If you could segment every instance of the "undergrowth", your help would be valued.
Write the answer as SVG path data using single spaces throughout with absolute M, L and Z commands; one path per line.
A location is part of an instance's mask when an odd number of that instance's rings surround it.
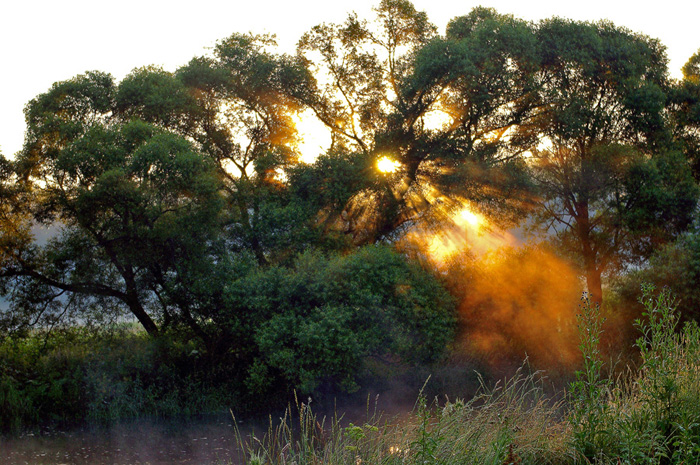
M 76 330 L 46 338 L 37 332 L 29 337 L 15 339 L 7 337 L 0 344 L 0 432 L 10 433 L 47 424 L 75 424 L 87 421 L 105 423 L 136 417 L 188 415 L 225 410 L 235 396 L 230 387 L 222 383 L 212 383 L 209 373 L 195 370 L 198 360 L 188 345 L 165 339 L 153 340 L 140 332 L 126 331 L 110 337 L 96 337 Z
M 517 375 L 505 383 L 490 389 L 483 385 L 479 394 L 469 400 L 449 400 L 429 403 L 425 397 L 420 396 L 413 411 L 406 416 L 389 420 L 379 416 L 372 416 L 362 425 L 346 424 L 341 417 L 319 418 L 307 404 L 302 403 L 288 409 L 286 415 L 275 425 L 271 424 L 264 437 L 238 435 L 243 456 L 237 458 L 239 462 L 251 465 L 382 464 L 438 464 L 443 465 L 525 463 L 538 464 L 560 464 L 572 462 L 576 452 L 568 440 L 570 427 L 560 420 L 561 404 L 550 402 L 543 394 L 539 373 L 530 374 L 521 369 Z
M 659 292 L 647 286 L 643 293 L 644 315 L 634 323 L 639 336 L 635 344 L 638 361 L 622 373 L 603 363 L 600 347 L 603 324 L 600 310 L 584 297 L 578 321 L 582 365 L 566 394 L 555 399 L 545 393 L 542 374 L 523 367 L 510 380 L 492 385 L 482 382 L 478 393 L 468 400 L 440 398 L 431 399 L 421 393 L 411 413 L 393 419 L 369 414 L 365 422 L 349 423 L 341 416 L 321 417 L 312 410 L 309 402 L 296 402 L 278 421 L 271 418 L 267 433 L 258 436 L 237 431 L 241 454 L 233 463 L 251 465 L 347 465 L 578 464 L 700 464 L 700 327 L 693 321 L 680 328 L 673 298 L 666 289 Z M 37 347 L 38 339 L 21 342 L 6 341 L 0 347 L 0 420 L 5 430 L 45 415 L 69 419 L 80 415 L 107 420 L 148 413 L 159 415 L 188 410 L 204 411 L 225 404 L 233 395 L 204 385 L 206 379 L 191 377 L 184 362 L 193 360 L 190 346 L 158 345 L 139 335 L 124 336 L 120 341 L 95 345 L 94 341 L 80 338 L 53 348 Z

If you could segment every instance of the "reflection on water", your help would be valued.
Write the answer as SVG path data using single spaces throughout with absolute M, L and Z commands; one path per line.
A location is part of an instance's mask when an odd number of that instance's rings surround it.
M 0 464 L 5 465 L 160 465 L 173 464 L 212 465 L 236 464 L 238 453 L 232 417 L 224 415 L 186 421 L 137 421 L 119 424 L 108 428 L 91 428 L 62 432 L 45 432 L 33 435 L 29 434 L 16 438 L 0 438 Z M 248 429 L 243 425 L 242 430 Z

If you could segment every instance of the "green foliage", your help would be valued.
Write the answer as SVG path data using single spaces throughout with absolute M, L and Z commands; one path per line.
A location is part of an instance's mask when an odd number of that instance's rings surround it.
M 700 178 L 700 56 L 700 51 L 697 51 L 683 67 L 683 79 L 672 86 L 669 95 L 669 106 L 672 125 L 674 134 L 691 166 L 696 180 Z
M 234 326 L 236 337 L 251 341 L 240 346 L 252 359 L 246 384 L 254 392 L 263 393 L 278 386 L 293 386 L 303 394 L 313 392 L 322 382 L 337 385 L 346 390 L 357 389 L 356 379 L 364 373 L 364 361 L 369 357 L 413 363 L 429 363 L 440 359 L 451 340 L 454 329 L 453 301 L 435 278 L 388 247 L 368 246 L 348 255 L 327 258 L 317 253 L 302 254 L 291 269 L 273 267 L 252 272 L 226 287 L 227 308 L 220 313 Z
M 669 291 L 665 288 L 655 299 L 652 295 L 653 287 L 646 286 L 643 290 L 644 319 L 634 322 L 642 335 L 636 343 L 641 355 L 641 364 L 640 375 L 636 385 L 640 412 L 636 412 L 638 418 L 648 423 L 658 434 L 668 457 L 674 463 L 686 463 L 700 459 L 700 425 L 697 421 L 699 411 L 696 400 L 700 390 L 698 383 L 698 362 L 700 362 L 700 330 L 695 322 L 688 323 L 681 332 L 677 331 L 679 316 L 675 309 L 675 303 Z
M 112 422 L 123 419 L 145 416 L 169 416 L 217 411 L 231 405 L 235 400 L 235 386 L 228 380 L 215 377 L 201 368 L 206 364 L 197 353 L 195 344 L 162 339 L 154 341 L 146 337 L 146 333 L 126 329 L 110 334 L 93 334 L 75 329 L 48 337 L 38 332 L 22 339 L 6 338 L 0 347 L 0 432 L 15 432 L 41 424 L 55 423 L 72 424 L 87 421 Z
M 443 438 L 440 435 L 440 425 L 441 415 L 437 414 L 435 419 L 430 410 L 424 397 L 420 394 L 417 404 L 416 414 L 420 421 L 418 425 L 417 438 L 410 444 L 410 448 L 414 450 L 417 461 L 421 464 L 439 464 L 437 454 L 440 443 Z
M 608 397 L 612 385 L 609 379 L 603 378 L 602 371 L 603 364 L 600 351 L 600 342 L 603 323 L 599 307 L 591 302 L 586 294 L 581 298 L 580 312 L 578 316 L 579 348 L 583 357 L 583 369 L 576 372 L 576 381 L 570 384 L 571 406 L 570 420 L 573 428 L 573 437 L 577 450 L 587 458 L 591 460 L 595 459 L 599 450 L 607 448 L 615 439 L 606 428 L 606 420 L 609 413 Z
M 525 215 L 525 207 L 539 206 L 536 220 L 582 263 L 593 301 L 602 300 L 601 276 L 643 261 L 689 226 L 700 194 L 686 162 L 697 164 L 698 57 L 690 58 L 681 83 L 669 83 L 662 46 L 656 41 L 605 22 L 583 23 L 554 18 L 535 24 L 481 6 L 450 22 L 444 36 L 407 0 L 381 0 L 373 24 L 350 15 L 345 23 L 318 25 L 300 39 L 296 56 L 274 54 L 272 37 L 236 33 L 220 41 L 207 57 L 198 57 L 172 73 L 156 67 L 137 68 L 118 84 L 109 74 L 94 70 L 57 84 L 28 103 L 26 143 L 14 162 L 0 156 L 0 294 L 10 300 L 0 313 L 0 331 L 7 356 L 0 381 L 3 425 L 38 421 L 38 410 L 52 419 L 120 417 L 187 410 L 185 399 L 211 381 L 247 391 L 246 399 L 275 399 L 294 388 L 305 394 L 330 386 L 352 392 L 371 367 L 386 363 L 431 364 L 442 359 L 454 336 L 455 304 L 438 279 L 386 246 L 355 247 L 393 241 L 416 228 L 439 229 L 468 202 L 494 217 L 488 223 L 510 225 Z M 601 398 L 611 387 L 601 378 L 594 334 L 582 342 L 587 364 L 575 387 L 577 441 L 592 451 L 601 441 L 599 431 L 587 428 L 608 415 Z M 125 316 L 135 318 L 151 337 L 133 336 L 134 352 L 97 340 L 37 349 L 37 335 L 108 324 Z M 675 281 L 688 305 L 695 305 L 696 243 L 691 234 L 651 262 L 652 268 L 686 273 Z M 301 164 L 295 117 L 313 112 L 332 134 L 331 148 L 311 165 Z M 408 443 L 423 463 L 443 461 L 442 419 L 434 424 L 424 404 L 419 437 Z M 674 418 L 666 424 L 674 433 L 643 423 L 642 433 L 678 442 L 678 450 L 690 447 L 696 426 Z M 514 460 L 512 431 L 501 430 L 486 461 Z M 395 173 L 378 172 L 376 162 L 385 155 L 397 161 Z M 32 225 L 57 231 L 48 241 L 34 240 Z M 542 279 L 525 283 L 539 299 Z M 482 311 L 498 300 L 495 293 L 476 306 Z M 436 112 L 445 116 L 444 125 L 430 122 Z M 581 323 L 600 331 L 590 314 Z M 654 370 L 649 379 L 669 377 Z M 524 297 L 513 308 L 526 309 Z M 526 254 L 513 256 L 522 265 Z
M 585 273 L 591 298 L 598 304 L 602 301 L 602 276 L 620 269 L 631 262 L 645 259 L 660 244 L 671 240 L 690 225 L 699 193 L 683 155 L 674 151 L 669 128 L 664 119 L 667 83 L 664 50 L 657 41 L 605 22 L 590 24 L 555 18 L 541 22 L 537 32 L 542 57 L 541 70 L 544 82 L 537 92 L 546 110 L 536 119 L 537 131 L 552 145 L 548 149 L 533 149 L 532 173 L 540 188 L 540 207 L 535 214 L 538 223 L 550 233 L 554 232 L 561 247 L 578 260 Z
M 644 310 L 640 302 L 642 283 L 652 284 L 658 292 L 662 289 L 668 288 L 676 298 L 676 308 L 682 320 L 697 320 L 700 315 L 700 295 L 698 291 L 697 281 L 700 274 L 700 236 L 697 231 L 691 231 L 681 236 L 677 241 L 660 248 L 644 266 L 619 278 L 615 284 L 615 291 L 620 297 L 619 307 L 631 309 L 630 313 L 638 315 Z
M 94 123 L 86 125 L 81 133 L 57 144 L 53 135 L 37 123 L 35 138 L 20 156 L 16 166 L 28 169 L 18 176 L 30 175 L 35 168 L 43 170 L 43 182 L 32 187 L 31 210 L 35 221 L 57 230 L 52 239 L 42 246 L 27 244 L 12 254 L 13 260 L 6 263 L 0 275 L 10 289 L 14 288 L 12 303 L 15 330 L 33 319 L 35 323 L 55 324 L 60 315 L 76 315 L 82 310 L 89 315 L 92 308 L 99 307 L 128 309 L 152 335 L 158 332 L 157 316 L 149 306 L 148 292 L 168 295 L 166 279 L 186 260 L 206 255 L 206 244 L 216 237 L 222 203 L 213 165 L 196 151 L 192 144 L 180 137 L 137 119 L 124 124 L 103 125 Z M 55 97 L 51 92 L 30 105 L 30 114 L 45 100 Z M 37 151 L 43 154 L 33 168 L 29 167 Z M 74 298 L 63 301 L 57 298 L 69 292 Z
M 271 464 L 294 462 L 300 464 L 328 463 L 445 464 L 483 463 L 492 464 L 570 464 L 579 463 L 616 464 L 678 464 L 695 463 L 700 457 L 700 408 L 697 403 L 700 387 L 700 331 L 696 324 L 687 325 L 681 332 L 677 331 L 678 316 L 673 309 L 673 301 L 667 290 L 654 299 L 651 288 L 645 287 L 645 315 L 636 324 L 642 335 L 636 344 L 640 352 L 640 366 L 617 380 L 604 378 L 599 346 L 603 326 L 599 308 L 583 296 L 579 321 L 583 367 L 574 383 L 567 404 L 558 404 L 545 397 L 535 375 L 525 376 L 519 371 L 515 377 L 492 389 L 485 388 L 470 401 L 446 401 L 443 405 L 429 404 L 420 396 L 413 413 L 396 420 L 371 418 L 362 426 L 351 423 L 344 427 L 336 417 L 327 427 L 302 403 L 298 424 L 293 424 L 291 411 L 263 437 L 246 441 L 239 435 L 241 447 L 252 463 L 259 459 Z
M 517 216 L 520 196 L 525 188 L 522 165 L 512 156 L 534 139 L 515 124 L 531 118 L 534 101 L 526 96 L 536 66 L 531 60 L 535 55 L 533 30 L 526 22 L 484 11 L 454 22 L 445 37 L 438 37 L 424 14 L 405 1 L 382 1 L 378 7 L 375 21 L 362 21 L 351 15 L 344 24 L 316 26 L 299 41 L 299 52 L 317 82 L 312 94 L 303 101 L 333 133 L 332 151 L 355 153 L 368 162 L 363 182 L 351 185 L 356 190 L 341 211 L 328 212 L 338 225 L 351 234 L 355 244 L 363 244 L 400 236 L 405 225 L 433 223 L 445 217 L 445 213 L 458 208 L 464 199 L 480 202 L 484 209 L 500 213 L 498 220 L 505 223 Z M 375 164 L 384 155 L 399 163 L 396 173 L 378 173 Z M 450 121 L 435 128 L 428 121 L 438 111 Z M 518 132 L 518 137 L 501 137 L 508 128 Z M 322 76 L 325 71 L 334 77 L 330 81 Z
M 577 450 L 589 460 L 599 463 L 657 464 L 662 463 L 693 463 L 700 458 L 700 424 L 696 421 L 700 412 L 696 400 L 700 392 L 700 332 L 695 322 L 686 325 L 680 332 L 677 328 L 679 318 L 673 298 L 667 288 L 654 297 L 653 286 L 644 285 L 642 303 L 645 310 L 642 318 L 634 323 L 642 336 L 635 343 L 640 355 L 640 367 L 615 381 L 602 378 L 599 373 L 601 365 L 596 346 L 600 338 L 600 318 L 596 309 L 584 308 L 581 329 L 585 370 L 573 386 L 571 418 Z
M 114 96 L 115 102 L 115 110 L 123 120 L 136 119 L 168 128 L 181 129 L 187 130 L 188 120 L 194 109 L 194 100 L 183 83 L 176 76 L 161 69 L 153 67 L 145 67 L 133 71 L 121 81 Z

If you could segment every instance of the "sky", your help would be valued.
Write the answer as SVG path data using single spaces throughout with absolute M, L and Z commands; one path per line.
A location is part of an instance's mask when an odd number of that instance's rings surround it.
M 194 57 L 202 55 L 219 40 L 235 32 L 275 33 L 282 52 L 293 53 L 298 38 L 316 24 L 342 22 L 350 11 L 356 11 L 360 17 L 370 17 L 372 9 L 380 0 L 355 0 L 351 2 L 294 0 L 199 0 L 187 2 L 156 0 L 122 0 L 115 2 L 88 0 L 24 0 L 3 2 L 0 10 L 0 153 L 10 157 L 21 149 L 25 129 L 23 108 L 28 101 L 49 89 L 54 82 L 65 80 L 89 70 L 98 70 L 111 73 L 118 82 L 134 68 L 154 64 L 173 71 Z M 700 47 L 700 33 L 697 20 L 700 16 L 700 2 L 689 0 L 667 0 L 663 2 L 638 2 L 631 7 L 629 1 L 613 0 L 560 1 L 532 0 L 490 0 L 457 2 L 453 0 L 413 0 L 416 9 L 425 11 L 442 34 L 449 19 L 466 14 L 477 5 L 492 7 L 499 12 L 534 21 L 555 16 L 588 21 L 608 19 L 616 24 L 661 40 L 667 49 L 670 60 L 669 68 L 673 77 L 680 78 L 680 68 Z

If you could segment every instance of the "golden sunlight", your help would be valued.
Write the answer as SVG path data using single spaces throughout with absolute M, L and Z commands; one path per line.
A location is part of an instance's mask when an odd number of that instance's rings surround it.
M 392 173 L 396 171 L 400 167 L 400 163 L 394 160 L 393 160 L 386 156 L 380 158 L 377 163 L 377 167 L 380 172 L 387 173 Z
M 467 207 L 466 207 L 460 211 L 457 216 L 457 221 L 461 223 L 462 222 L 472 227 L 478 227 L 482 222 L 482 218 Z
M 421 250 L 438 266 L 444 265 L 460 253 L 468 252 L 476 256 L 480 256 L 501 248 L 515 245 L 520 241 L 509 232 L 489 224 L 488 220 L 474 209 L 468 202 L 462 201 L 461 208 L 454 212 L 450 216 L 451 221 L 444 223 L 439 230 L 418 227 L 409 232 L 405 238 L 408 244 Z
M 329 129 L 308 109 L 293 116 L 294 125 L 297 132 L 297 139 L 296 148 L 299 153 L 299 160 L 305 163 L 313 163 L 319 155 L 326 151 L 331 145 L 332 138 Z

